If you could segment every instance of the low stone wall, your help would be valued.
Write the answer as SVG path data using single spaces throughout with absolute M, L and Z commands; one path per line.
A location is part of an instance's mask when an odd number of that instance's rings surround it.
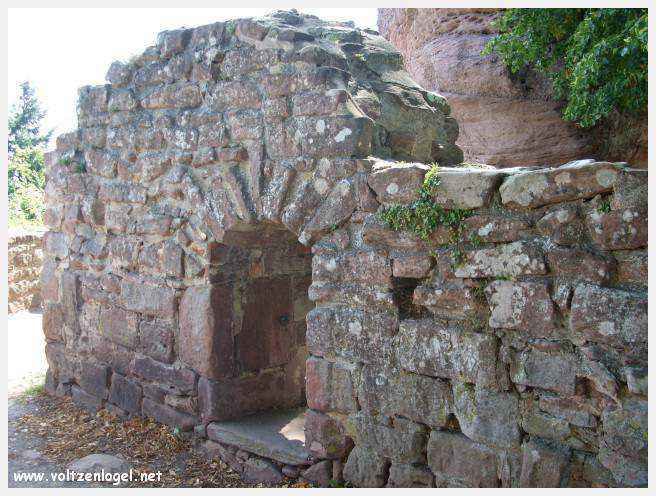
M 43 256 L 41 244 L 43 235 L 42 231 L 28 232 L 21 230 L 10 230 L 8 242 L 8 310 L 9 314 L 24 310 L 39 310 L 41 305 L 40 282 L 41 268 L 43 260 Z
M 366 331 L 378 344 L 359 357 L 363 366 L 351 365 L 346 375 L 326 375 L 331 366 L 308 367 L 308 383 L 329 384 L 318 390 L 332 398 L 320 405 L 348 405 L 345 431 L 356 441 L 345 468 L 345 477 L 358 485 L 404 486 L 418 483 L 442 486 L 514 486 L 531 487 L 645 485 L 647 476 L 647 173 L 615 164 L 580 161 L 552 169 L 518 170 L 439 169 L 436 201 L 448 208 L 474 208 L 474 214 L 461 222 L 457 244 L 448 230 L 441 227 L 426 241 L 405 233 L 390 230 L 372 215 L 363 220 L 362 241 L 388 255 L 385 276 L 415 279 L 411 310 L 385 338 L 374 324 Z M 407 203 L 418 198 L 393 185 L 416 184 L 427 168 L 420 165 L 375 168 L 369 182 L 380 200 L 387 204 Z M 308 340 L 311 353 L 331 357 L 340 344 L 319 337 L 325 328 L 314 323 L 348 321 L 333 308 L 318 308 L 308 315 Z M 333 335 L 350 331 L 339 324 L 333 327 Z M 308 386 L 308 404 L 315 404 Z
M 270 481 L 289 473 L 326 484 L 328 476 L 358 486 L 629 486 L 646 484 L 647 354 L 647 174 L 619 164 L 582 161 L 551 169 L 449 167 L 463 158 L 454 142 L 458 131 L 445 100 L 416 86 L 402 69 L 400 55 L 381 36 L 288 11 L 262 19 L 246 19 L 162 33 L 156 44 L 128 64 L 114 63 L 107 76 L 111 84 L 80 89 L 79 130 L 59 137 L 56 150 L 46 155 L 46 233 L 43 277 L 44 325 L 48 363 L 47 392 L 69 396 L 90 410 L 109 409 L 123 416 L 142 415 L 207 438 L 206 449 L 247 476 Z M 301 404 L 306 401 L 304 454 L 281 460 L 261 446 L 246 449 L 221 426 L 255 411 Z M 409 210 L 420 207 L 423 237 L 403 230 Z

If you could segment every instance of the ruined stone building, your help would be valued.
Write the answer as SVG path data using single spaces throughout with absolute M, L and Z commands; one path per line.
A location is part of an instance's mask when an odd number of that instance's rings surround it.
M 95 411 L 104 408 L 123 416 L 144 415 L 204 438 L 204 447 L 250 480 L 279 481 L 285 474 L 325 484 L 332 478 L 358 487 L 635 486 L 647 482 L 647 174 L 623 164 L 579 160 L 554 169 L 459 167 L 458 127 L 443 96 L 423 90 L 405 72 L 401 55 L 379 34 L 286 11 L 259 19 L 244 19 L 160 33 L 157 43 L 129 62 L 111 64 L 106 84 L 79 89 L 78 130 L 58 137 L 56 150 L 47 154 L 46 219 L 42 294 L 48 363 L 47 390 Z M 395 229 L 380 217 L 387 207 L 417 201 L 428 170 L 432 173 L 433 201 L 462 220 L 455 226 L 434 225 L 429 237 Z

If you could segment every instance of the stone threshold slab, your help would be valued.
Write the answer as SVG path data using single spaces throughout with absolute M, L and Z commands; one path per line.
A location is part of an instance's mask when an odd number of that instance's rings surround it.
M 305 448 L 305 407 L 288 410 L 269 410 L 244 417 L 236 420 L 210 423 L 207 427 L 207 436 L 214 441 L 234 446 L 245 451 L 289 465 L 309 465 L 310 454 Z

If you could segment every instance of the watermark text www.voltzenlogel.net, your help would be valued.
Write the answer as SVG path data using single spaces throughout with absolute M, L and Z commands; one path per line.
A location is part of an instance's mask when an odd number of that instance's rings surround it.
M 64 472 L 52 472 L 48 473 L 40 472 L 16 472 L 13 474 L 14 482 L 32 483 L 55 482 L 63 483 L 64 482 L 109 483 L 113 485 L 119 485 L 123 483 L 132 482 L 146 483 L 151 482 L 160 482 L 162 473 L 160 471 L 154 472 L 135 472 L 131 469 L 127 472 L 106 472 L 104 469 L 98 472 L 80 472 L 68 469 Z

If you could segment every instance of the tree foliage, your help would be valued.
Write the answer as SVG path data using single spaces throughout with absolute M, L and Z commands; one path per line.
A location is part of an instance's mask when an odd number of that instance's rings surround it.
M 34 88 L 27 81 L 20 84 L 21 92 L 18 101 L 12 106 L 8 122 L 8 149 L 10 157 L 17 149 L 29 149 L 41 146 L 47 144 L 52 134 L 52 130 L 44 134 L 41 129 L 42 121 L 46 114 L 36 96 Z
M 45 183 L 43 151 L 51 136 L 52 131 L 42 132 L 42 123 L 45 113 L 29 82 L 23 82 L 21 86 L 21 93 L 17 102 L 12 106 L 8 120 L 8 153 L 9 157 L 8 172 L 8 184 L 9 218 L 10 225 L 41 224 L 43 216 L 44 208 L 43 194 Z
M 509 9 L 502 15 L 497 24 L 501 33 L 490 41 L 483 53 L 497 52 L 513 74 L 529 66 L 549 76 L 553 82 L 555 96 L 568 102 L 562 114 L 565 119 L 578 122 L 583 128 L 593 126 L 613 112 L 632 114 L 644 112 L 647 107 L 648 19 L 647 9 Z

